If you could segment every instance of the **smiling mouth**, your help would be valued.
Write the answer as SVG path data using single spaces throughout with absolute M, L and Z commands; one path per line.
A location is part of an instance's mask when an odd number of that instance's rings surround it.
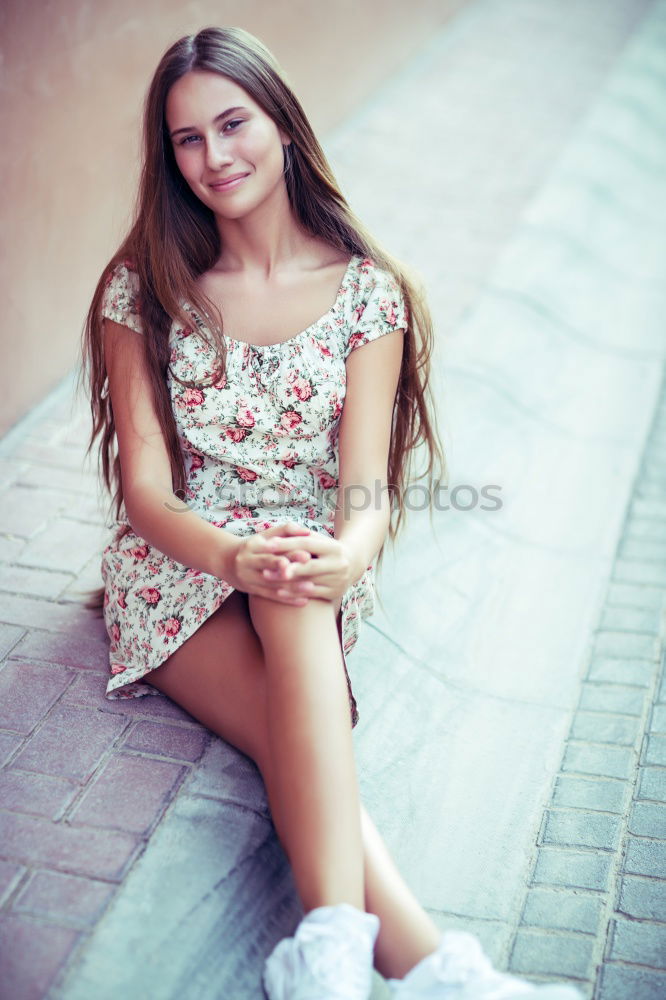
M 227 190 L 235 187 L 249 175 L 246 173 L 244 174 L 236 175 L 235 177 L 229 178 L 224 181 L 217 182 L 209 185 L 213 190 Z

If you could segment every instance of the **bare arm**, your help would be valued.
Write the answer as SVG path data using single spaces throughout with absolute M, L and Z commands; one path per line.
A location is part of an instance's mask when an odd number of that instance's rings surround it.
M 353 581 L 357 580 L 371 563 L 386 537 L 390 519 L 390 509 L 388 491 L 388 460 L 393 409 L 400 371 L 403 348 L 403 329 L 397 329 L 351 352 L 347 360 L 347 389 L 339 430 L 339 482 L 334 537 L 344 544 L 351 556 Z

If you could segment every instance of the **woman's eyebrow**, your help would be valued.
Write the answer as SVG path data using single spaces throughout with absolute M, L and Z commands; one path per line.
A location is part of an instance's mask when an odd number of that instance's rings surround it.
M 229 114 L 239 111 L 246 111 L 247 109 L 241 106 L 235 106 L 227 109 L 218 115 L 213 119 L 213 123 L 216 123 Z M 197 130 L 195 126 L 186 126 L 175 130 L 170 133 L 171 138 L 180 133 L 193 131 Z

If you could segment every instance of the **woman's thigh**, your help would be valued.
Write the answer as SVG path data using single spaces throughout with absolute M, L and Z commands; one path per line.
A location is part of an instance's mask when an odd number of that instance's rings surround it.
M 144 680 L 164 693 L 208 728 L 260 764 L 269 758 L 267 717 L 265 660 L 263 648 L 250 616 L 248 594 L 235 590 L 214 613 L 165 662 L 145 676 Z M 335 602 L 338 636 L 342 638 L 339 602 Z M 293 606 L 273 602 L 288 613 L 294 610 Z
M 235 590 L 214 613 L 165 662 L 145 676 L 144 680 L 162 691 L 208 728 L 256 761 L 264 759 L 267 746 L 266 700 L 264 659 L 262 647 L 249 616 L 247 594 Z

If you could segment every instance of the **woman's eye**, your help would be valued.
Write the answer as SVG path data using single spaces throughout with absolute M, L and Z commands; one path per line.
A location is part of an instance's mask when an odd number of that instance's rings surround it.
M 234 119 L 226 123 L 224 127 L 225 129 L 229 126 L 233 125 L 237 125 L 241 124 L 243 120 L 238 119 Z M 236 129 L 232 129 L 233 132 Z
M 181 145 L 191 144 L 190 140 L 197 140 L 199 137 L 195 135 L 189 135 L 191 136 L 186 136 L 182 141 L 181 139 L 180 145 L 183 146 Z

